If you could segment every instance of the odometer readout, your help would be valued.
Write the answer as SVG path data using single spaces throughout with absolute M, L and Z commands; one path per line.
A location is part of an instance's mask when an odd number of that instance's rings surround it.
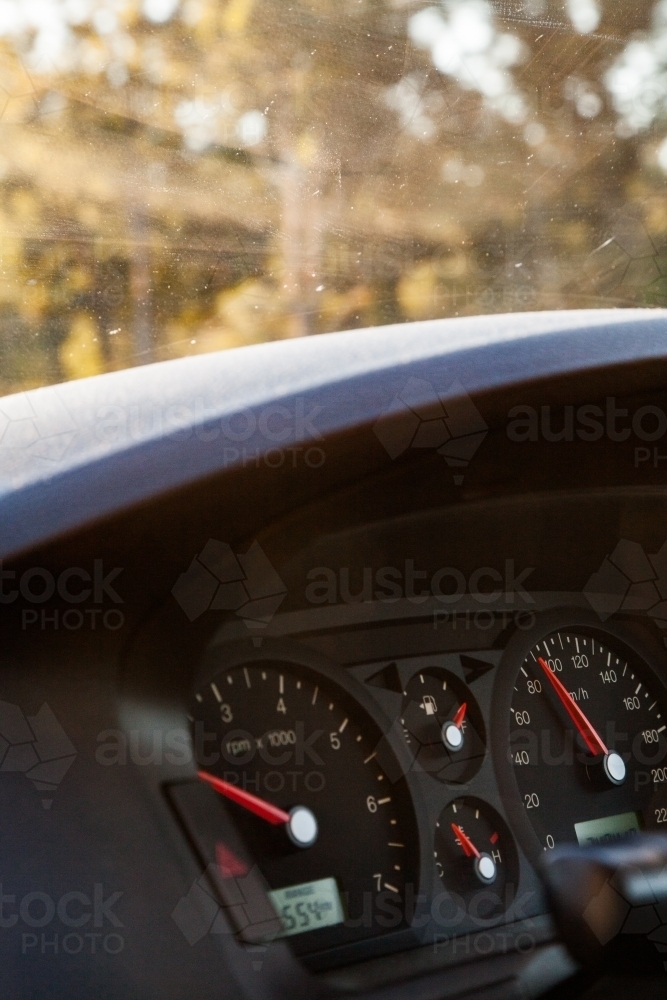
M 667 814 L 667 714 L 662 686 L 647 665 L 627 652 L 613 636 L 576 629 L 562 629 L 542 637 L 524 658 L 515 679 L 510 708 L 510 758 L 525 813 L 543 849 L 580 839 L 582 830 L 599 831 L 597 837 L 588 836 L 588 842 L 618 839 L 636 833 L 638 828 L 659 828 Z M 634 817 L 630 824 L 615 821 L 626 816 Z
M 329 926 L 333 926 L 344 922 L 346 914 L 335 879 L 325 878 L 317 881 L 270 891 L 269 895 L 280 918 L 283 926 L 282 936 L 289 936 Z

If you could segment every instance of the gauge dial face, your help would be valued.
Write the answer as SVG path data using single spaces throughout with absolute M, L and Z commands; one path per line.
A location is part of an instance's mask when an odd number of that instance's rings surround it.
M 476 773 L 483 760 L 485 751 L 485 731 L 481 712 L 473 695 L 463 682 L 449 671 L 436 667 L 429 667 L 414 675 L 405 688 L 401 719 L 407 742 L 415 754 L 417 767 L 443 782 L 464 783 Z
M 271 890 L 286 890 L 273 896 L 296 953 L 308 953 L 406 927 L 401 904 L 406 892 L 417 892 L 419 861 L 418 831 L 411 799 L 403 778 L 392 783 L 385 768 L 396 777 L 397 765 L 375 721 L 345 690 L 306 669 L 286 663 L 266 661 L 233 668 L 219 673 L 198 689 L 191 712 L 193 735 L 200 771 L 258 799 L 261 804 L 229 801 L 229 808 Z M 338 911 L 338 922 L 322 927 L 304 911 L 304 921 L 285 905 L 310 891 L 315 912 L 324 905 L 326 918 Z M 280 822 L 280 814 L 290 816 L 290 823 Z
M 613 841 L 645 829 L 657 828 L 667 817 L 667 766 L 667 709 L 664 689 L 649 667 L 612 634 L 577 627 L 560 629 L 541 638 L 524 658 L 514 682 L 510 710 L 510 757 L 524 812 L 543 850 L 564 842 L 591 844 Z
M 441 813 L 437 822 L 434 844 L 434 855 L 439 876 L 447 889 L 461 898 L 469 915 L 476 919 L 488 920 L 502 913 L 516 889 L 518 866 L 516 852 L 512 838 L 503 820 L 490 806 L 474 798 L 462 797 L 451 802 Z

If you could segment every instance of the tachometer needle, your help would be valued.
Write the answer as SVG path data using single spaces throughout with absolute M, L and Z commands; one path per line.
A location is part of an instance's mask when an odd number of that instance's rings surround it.
M 283 810 L 269 803 L 255 795 L 204 771 L 198 771 L 198 777 L 209 784 L 217 792 L 235 802 L 266 821 L 274 825 L 285 824 L 289 822 L 289 814 Z
M 457 711 L 453 719 L 444 723 L 442 727 L 441 734 L 443 742 L 449 750 L 455 752 L 462 748 L 464 740 L 462 728 L 467 709 L 467 703 L 464 702 Z
M 604 769 L 610 781 L 615 784 L 621 784 L 625 777 L 625 764 L 621 756 L 615 752 L 610 752 L 596 730 L 562 683 L 551 670 L 543 657 L 538 657 L 537 661 L 543 670 L 590 752 L 595 756 L 604 756 Z
M 200 779 L 210 785 L 214 790 L 272 825 L 284 825 L 289 837 L 297 847 L 310 847 L 317 840 L 318 831 L 317 821 L 311 810 L 304 806 L 297 805 L 291 809 L 289 813 L 251 793 L 202 770 L 196 772 Z
M 466 856 L 475 858 L 473 868 L 479 880 L 486 884 L 492 883 L 496 877 L 496 864 L 492 856 L 486 853 L 481 853 L 459 825 L 451 822 L 451 827 Z

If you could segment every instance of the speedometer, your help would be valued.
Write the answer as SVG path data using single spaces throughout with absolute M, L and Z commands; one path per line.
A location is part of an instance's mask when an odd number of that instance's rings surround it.
M 648 663 L 618 634 L 580 624 L 566 625 L 532 637 L 534 641 L 519 652 L 514 644 L 514 662 L 505 664 L 504 682 L 509 686 L 498 710 L 506 713 L 503 758 L 510 768 L 500 767 L 508 774 L 514 817 L 531 853 L 552 848 L 561 843 L 600 844 L 631 836 L 643 829 L 659 828 L 667 818 L 667 700 L 664 684 Z

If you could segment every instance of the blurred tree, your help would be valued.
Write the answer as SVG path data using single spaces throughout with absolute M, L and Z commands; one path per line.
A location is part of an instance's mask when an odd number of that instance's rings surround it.
M 553 0 L 451 0 L 430 6 L 416 0 L 70 0 L 3 0 L 0 10 L 0 256 L 0 386 L 6 390 L 189 353 L 271 339 L 399 320 L 511 310 L 662 303 L 667 279 L 666 117 L 667 113 L 667 6 L 587 1 L 563 6 Z

